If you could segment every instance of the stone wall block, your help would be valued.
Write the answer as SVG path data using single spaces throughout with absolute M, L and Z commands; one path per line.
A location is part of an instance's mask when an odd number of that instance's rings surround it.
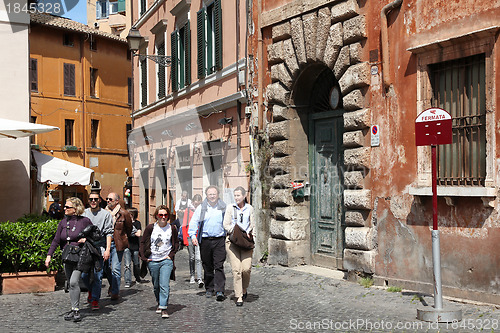
M 367 227 L 347 227 L 345 230 L 345 237 L 346 247 L 350 249 L 367 250 L 372 250 L 376 248 L 376 237 L 374 237 L 376 234 L 376 229 Z
M 348 210 L 345 214 L 345 218 L 346 226 L 351 227 L 361 227 L 368 226 L 369 224 L 369 210 Z
M 279 103 L 285 105 L 287 104 L 290 95 L 290 91 L 284 86 L 280 82 L 276 82 L 272 84 L 267 86 L 267 99 L 269 103 Z
M 350 61 L 351 65 L 353 65 L 359 63 L 363 61 L 362 58 L 363 48 L 360 42 L 356 42 L 358 43 L 351 44 L 349 45 L 350 51 Z
M 291 28 L 290 23 L 291 22 L 287 21 L 286 22 L 276 25 L 272 27 L 272 38 L 273 42 L 274 42 L 289 38 L 291 37 Z
M 356 89 L 343 96 L 343 105 L 345 110 L 352 111 L 356 110 L 361 109 L 365 106 L 365 98 L 361 90 L 357 89 Z
M 344 204 L 347 209 L 363 209 L 367 210 L 371 209 L 371 190 L 344 190 Z
M 361 171 L 348 171 L 344 173 L 344 184 L 346 188 L 353 189 L 359 189 L 363 188 L 364 176 L 363 172 Z
M 343 143 L 344 147 L 353 148 L 361 147 L 365 145 L 364 144 L 365 139 L 362 131 L 361 130 L 357 130 L 357 131 L 343 133 Z
M 288 140 L 281 140 L 283 141 L 278 141 L 274 142 L 272 150 L 274 156 L 285 156 L 290 155 L 294 152 L 294 148 L 290 145 L 290 141 Z
M 370 85 L 371 76 L 370 71 L 370 64 L 367 62 L 363 62 L 349 67 L 342 76 L 339 81 L 340 88 L 343 95 L 344 95 L 356 88 L 364 87 Z
M 284 61 L 283 42 L 284 41 L 279 41 L 268 46 L 268 60 L 269 64 L 272 64 Z
M 290 89 L 292 85 L 292 78 L 286 67 L 284 63 L 280 63 L 271 66 L 271 79 L 274 81 L 280 81 L 286 88 Z
M 285 120 L 289 120 L 294 118 L 297 116 L 296 111 L 290 108 L 284 106 L 278 105 L 273 105 L 272 109 L 273 115 L 273 121 L 275 122 Z
M 292 178 L 290 174 L 286 173 L 280 173 L 282 174 L 275 175 L 272 181 L 272 187 L 276 189 L 291 189 L 291 184 Z
M 276 207 L 276 211 L 275 209 L 277 219 L 293 221 L 298 220 L 308 219 L 310 215 L 310 207 L 305 205 L 292 205 L 294 206 L 284 207 Z
M 309 227 L 309 223 L 307 219 L 303 219 L 291 221 L 286 221 L 271 219 L 270 228 L 270 233 L 273 238 L 289 240 L 304 240 L 308 235 L 307 228 Z
M 367 34 L 366 33 L 366 21 L 365 16 L 361 15 L 352 18 L 348 20 L 343 22 L 344 34 L 344 44 L 350 44 L 366 38 Z
M 295 203 L 294 202 L 290 189 L 270 189 L 270 202 L 272 206 L 289 206 Z
M 368 273 L 374 273 L 375 269 L 375 261 L 376 251 L 374 250 L 369 251 L 350 249 L 344 249 L 344 259 L 343 264 L 345 269 L 349 271 L 356 271 Z
M 316 59 L 322 61 L 325 50 L 327 41 L 329 36 L 329 32 L 331 25 L 331 13 L 329 8 L 325 7 L 326 8 L 321 8 L 318 12 L 318 21 L 317 32 L 316 41 L 317 39 L 316 48 Z
M 286 39 L 288 40 L 283 41 L 284 60 L 288 69 L 293 77 L 294 77 L 298 74 L 299 68 L 298 62 L 297 58 L 295 54 L 295 50 L 291 39 Z
M 318 20 L 317 13 L 313 12 L 305 15 L 302 17 L 304 34 L 305 38 L 306 53 L 306 57 L 307 61 L 316 61 L 317 41 Z
M 288 121 L 279 121 L 281 122 L 272 123 L 268 124 L 267 129 L 270 141 L 286 140 L 290 138 L 290 132 L 289 130 L 290 126 L 290 122 Z
M 370 109 L 364 109 L 356 111 L 347 113 L 344 114 L 344 130 L 353 130 L 366 128 L 370 127 L 371 121 L 371 113 Z
M 268 169 L 269 173 L 273 175 L 278 174 L 276 173 L 283 174 L 288 173 L 289 169 L 291 165 L 291 157 L 289 156 L 286 156 L 282 157 L 271 157 L 268 165 Z
M 323 56 L 323 62 L 331 69 L 333 69 L 337 59 L 339 53 L 342 47 L 343 43 L 343 28 L 341 23 L 333 24 L 329 29 L 328 38 L 326 43 L 325 50 Z
M 339 80 L 347 70 L 348 69 L 350 65 L 349 46 L 345 46 L 341 48 L 334 66 L 333 69 L 334 74 L 337 80 Z
M 289 22 L 291 22 L 291 26 L 292 40 L 295 51 L 299 65 L 306 64 L 306 52 L 304 36 L 303 26 L 301 18 L 297 17 L 298 18 L 294 18 Z
M 363 148 L 345 149 L 344 152 L 344 163 L 345 167 L 349 170 L 366 170 L 370 168 L 371 152 L 371 147 L 361 147 Z
M 288 241 L 279 239 L 270 238 L 268 242 L 268 248 L 269 254 L 268 259 L 268 263 L 272 265 L 293 266 L 308 264 L 310 255 L 310 244 L 309 240 L 292 241 Z
M 359 8 L 358 4 L 356 0 L 347 0 L 349 1 L 341 2 L 333 6 L 331 10 L 331 16 L 332 22 L 337 22 L 344 21 L 357 15 L 358 15 L 359 9 Z

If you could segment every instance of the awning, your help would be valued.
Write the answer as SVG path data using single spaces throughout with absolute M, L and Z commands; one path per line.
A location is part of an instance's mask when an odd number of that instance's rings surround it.
M 91 177 L 94 170 L 61 159 L 46 155 L 36 151 L 32 150 L 33 155 L 38 168 L 38 175 L 37 180 L 42 183 L 47 182 L 51 184 L 68 185 L 89 185 L 91 182 Z
M 59 128 L 52 126 L 37 124 L 27 122 L 17 121 L 6 119 L 0 119 L 0 138 L 12 138 L 14 139 L 31 136 L 31 135 L 43 133 L 55 130 L 59 130 Z

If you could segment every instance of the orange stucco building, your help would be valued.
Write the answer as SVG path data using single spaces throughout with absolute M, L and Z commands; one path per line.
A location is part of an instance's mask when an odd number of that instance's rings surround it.
M 96 30 L 68 19 L 42 14 L 32 14 L 29 39 L 30 45 L 30 68 L 31 116 L 33 122 L 60 127 L 60 131 L 38 135 L 31 146 L 46 155 L 56 157 L 94 170 L 94 187 L 101 187 L 103 197 L 109 192 L 113 191 L 121 194 L 131 171 L 127 147 L 127 131 L 131 129 L 130 105 L 131 101 L 131 64 L 127 45 L 125 40 L 114 35 Z M 86 200 L 86 192 L 83 186 L 62 186 L 50 185 L 46 204 L 50 204 L 54 197 L 65 198 L 76 195 Z

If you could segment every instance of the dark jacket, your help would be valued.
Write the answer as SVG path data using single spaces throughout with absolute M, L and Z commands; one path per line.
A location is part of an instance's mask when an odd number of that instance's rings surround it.
M 142 260 L 147 262 L 151 254 L 151 235 L 154 227 L 154 223 L 148 225 L 145 229 L 140 242 L 140 246 L 139 253 Z M 175 225 L 171 224 L 172 232 L 171 241 L 172 249 L 168 256 L 170 257 L 173 263 L 173 269 L 170 278 L 171 280 L 175 280 L 175 263 L 174 259 L 179 247 L 178 230 Z
M 132 231 L 132 219 L 130 213 L 122 208 L 121 207 L 119 211 L 116 215 L 116 221 L 114 227 L 114 231 L 113 238 L 117 251 L 124 251 L 129 246 L 128 241 L 128 235 L 130 235 Z
M 59 222 L 57 230 L 48 252 L 48 255 L 52 256 L 58 245 L 59 245 L 62 250 L 68 243 L 74 245 L 81 247 L 83 246 L 83 243 L 78 243 L 78 239 L 79 233 L 87 227 L 92 225 L 92 222 L 86 217 L 73 215 L 71 216 L 66 216 Z M 69 236 L 69 242 L 67 241 Z

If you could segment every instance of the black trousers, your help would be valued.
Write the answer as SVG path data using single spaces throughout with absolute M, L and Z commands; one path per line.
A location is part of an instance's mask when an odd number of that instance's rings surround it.
M 223 265 L 226 258 L 225 237 L 219 237 L 217 238 L 203 238 L 200 245 L 200 251 L 202 263 L 204 271 L 204 277 L 205 287 L 207 291 L 224 292 L 225 288 L 225 277 Z

